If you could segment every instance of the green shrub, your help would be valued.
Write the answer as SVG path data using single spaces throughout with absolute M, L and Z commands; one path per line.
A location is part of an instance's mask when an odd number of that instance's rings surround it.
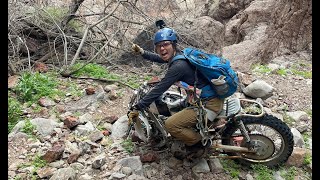
M 304 158 L 303 164 L 306 165 L 308 165 L 312 163 L 312 157 L 310 153 L 306 153 L 305 157 Z
M 273 178 L 273 171 L 271 169 L 264 165 L 260 164 L 253 164 L 255 165 L 251 165 L 251 166 L 253 169 L 256 174 L 257 172 L 257 180 L 272 180 Z
M 46 160 L 42 159 L 42 157 L 41 156 L 37 154 L 34 158 L 32 162 L 32 165 L 37 168 L 41 168 L 46 166 L 47 164 Z
M 312 77 L 312 71 L 302 71 L 294 69 L 291 69 L 292 73 L 303 77 L 309 79 L 313 78 Z
M 287 70 L 285 69 L 280 69 L 276 71 L 276 73 L 282 76 L 286 76 L 287 74 Z
M 74 75 L 78 77 L 81 76 L 85 76 L 97 78 L 115 79 L 116 80 L 120 79 L 120 76 L 115 74 L 110 74 L 105 67 L 102 66 L 98 64 L 94 63 L 89 63 L 74 74 Z M 76 63 L 72 68 L 72 70 L 74 70 L 78 69 L 84 65 L 83 63 Z
M 18 96 L 20 101 L 24 102 L 28 102 L 28 101 L 32 103 L 38 101 L 40 97 L 46 96 L 53 97 L 54 95 L 61 94 L 61 92 L 57 89 L 57 85 L 58 83 L 55 79 L 44 74 L 39 73 L 39 72 L 34 73 L 28 72 L 24 72 L 26 73 L 23 73 L 19 82 L 16 88 L 15 87 L 15 91 Z
M 22 109 L 21 105 L 15 98 L 9 97 L 8 98 L 8 133 L 10 133 L 14 127 L 18 122 L 22 113 Z
M 35 125 L 32 124 L 29 119 L 27 120 L 26 120 L 23 129 L 22 127 L 22 132 L 23 132 L 27 134 L 32 136 L 33 135 L 33 131 L 36 129 Z
M 40 178 L 36 175 L 36 171 L 40 168 L 45 167 L 47 164 L 46 160 L 43 159 L 40 155 L 36 154 L 33 158 L 31 162 L 23 163 L 18 165 L 18 168 L 24 168 L 32 166 L 33 167 L 32 171 L 28 175 L 28 179 L 30 179 L 35 180 Z M 17 179 L 21 178 L 18 176 L 16 176 Z
M 57 7 L 46 7 L 39 13 L 41 13 L 41 17 L 42 17 L 44 21 L 50 24 L 54 24 L 54 22 L 58 23 L 59 24 L 67 14 L 68 13 L 68 9 L 67 8 Z M 72 28 L 76 31 L 78 32 L 82 32 L 83 30 L 83 26 L 80 24 L 79 23 L 80 21 L 75 20 L 77 19 L 72 19 L 72 20 L 68 22 L 68 26 Z
M 221 163 L 225 171 L 229 173 L 232 178 L 237 178 L 239 176 L 240 172 L 240 165 L 238 164 L 234 161 L 229 159 L 223 159 L 222 158 Z
M 289 125 L 290 126 L 294 125 L 294 121 L 295 122 L 293 118 L 287 115 L 287 113 L 284 113 L 283 116 L 283 121 Z
M 125 140 L 121 142 L 121 146 L 129 153 L 131 154 L 134 150 L 134 145 L 131 139 L 127 138 L 129 139 L 125 139 Z
M 290 168 L 283 167 L 281 171 L 281 176 L 286 180 L 294 180 L 296 175 L 297 175 L 297 168 L 295 166 L 291 166 Z
M 273 70 L 268 67 L 264 65 L 254 65 L 254 67 L 253 71 L 265 74 L 269 73 Z

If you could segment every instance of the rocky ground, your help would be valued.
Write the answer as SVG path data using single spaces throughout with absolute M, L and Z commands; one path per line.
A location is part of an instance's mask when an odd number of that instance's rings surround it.
M 92 179 L 165 179 L 171 180 L 194 179 L 218 179 L 227 180 L 232 179 L 232 172 L 222 168 L 222 162 L 218 160 L 210 160 L 209 164 L 205 159 L 179 160 L 173 157 L 169 148 L 156 151 L 142 143 L 131 145 L 135 148 L 131 154 L 121 142 L 126 122 L 127 105 L 132 92 L 131 88 L 111 85 L 91 80 L 67 79 L 61 79 L 61 81 L 74 81 L 82 88 L 85 95 L 79 98 L 70 96 L 63 99 L 52 100 L 45 98 L 39 102 L 43 108 L 35 114 L 31 109 L 25 109 L 25 116 L 31 119 L 31 123 L 37 125 L 36 137 L 31 137 L 20 131 L 24 124 L 20 122 L 8 137 L 8 179 L 79 179 L 83 180 Z M 273 94 L 269 98 L 262 100 L 264 105 L 270 112 L 284 121 L 289 123 L 290 127 L 298 130 L 295 140 L 295 149 L 294 154 L 284 168 L 289 172 L 290 167 L 296 166 L 296 178 L 303 179 L 311 179 L 312 175 L 311 171 L 312 165 L 303 165 L 303 159 L 312 148 L 311 142 L 312 126 L 311 122 L 312 116 L 312 80 L 290 72 L 285 76 L 273 73 L 262 74 L 254 71 L 250 74 L 244 74 L 242 80 L 244 87 L 257 79 L 263 80 L 274 88 Z M 240 173 L 236 179 L 256 179 L 258 174 L 251 169 L 239 166 Z M 37 169 L 39 156 L 50 162 L 45 166 Z M 305 71 L 312 71 L 310 62 L 294 62 L 308 65 L 300 67 Z M 93 86 L 95 93 L 91 95 L 85 94 L 85 90 Z M 125 66 L 114 71 L 116 73 L 125 75 Z M 273 179 L 281 179 L 279 170 L 274 174 Z M 284 64 L 275 62 L 270 64 L 270 68 Z M 309 133 L 309 138 L 302 138 L 302 134 Z M 288 64 L 287 69 L 293 64 Z M 137 71 L 146 72 L 142 69 Z

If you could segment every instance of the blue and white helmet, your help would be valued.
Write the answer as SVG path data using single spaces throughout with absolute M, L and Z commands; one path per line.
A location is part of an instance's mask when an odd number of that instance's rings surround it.
M 177 42 L 177 35 L 175 31 L 173 29 L 169 28 L 163 28 L 159 30 L 155 33 L 154 38 L 154 44 L 156 44 L 162 41 L 166 41 L 167 40 L 175 42 Z

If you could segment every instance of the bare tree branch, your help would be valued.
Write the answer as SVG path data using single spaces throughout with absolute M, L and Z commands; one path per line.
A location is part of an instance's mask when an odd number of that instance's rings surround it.
M 119 0 L 115 8 L 106 16 L 100 20 L 86 28 L 86 29 L 81 42 L 76 53 L 73 58 L 71 62 L 69 67 L 73 65 L 78 57 L 85 41 L 87 37 L 89 30 L 98 24 L 102 22 L 106 19 L 110 17 L 116 10 L 119 6 L 120 5 L 120 1 Z M 68 69 L 67 67 L 66 71 Z
M 67 14 L 68 14 L 61 23 L 61 26 L 63 30 L 69 22 L 75 17 L 74 15 L 77 11 L 80 6 L 84 1 L 85 0 L 72 0 L 72 2 L 70 6 L 69 5 L 69 10 Z

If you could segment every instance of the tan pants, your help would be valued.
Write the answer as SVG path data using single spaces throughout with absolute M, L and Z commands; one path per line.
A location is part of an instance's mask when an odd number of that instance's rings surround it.
M 190 146 L 195 144 L 201 140 L 202 138 L 200 134 L 192 129 L 197 123 L 196 114 L 195 110 L 187 108 L 175 114 L 168 118 L 165 122 L 165 127 L 170 134 L 177 139 L 183 141 L 186 145 Z M 214 98 L 206 102 L 205 107 L 217 113 L 218 114 L 222 110 L 223 106 L 224 99 L 223 99 Z

